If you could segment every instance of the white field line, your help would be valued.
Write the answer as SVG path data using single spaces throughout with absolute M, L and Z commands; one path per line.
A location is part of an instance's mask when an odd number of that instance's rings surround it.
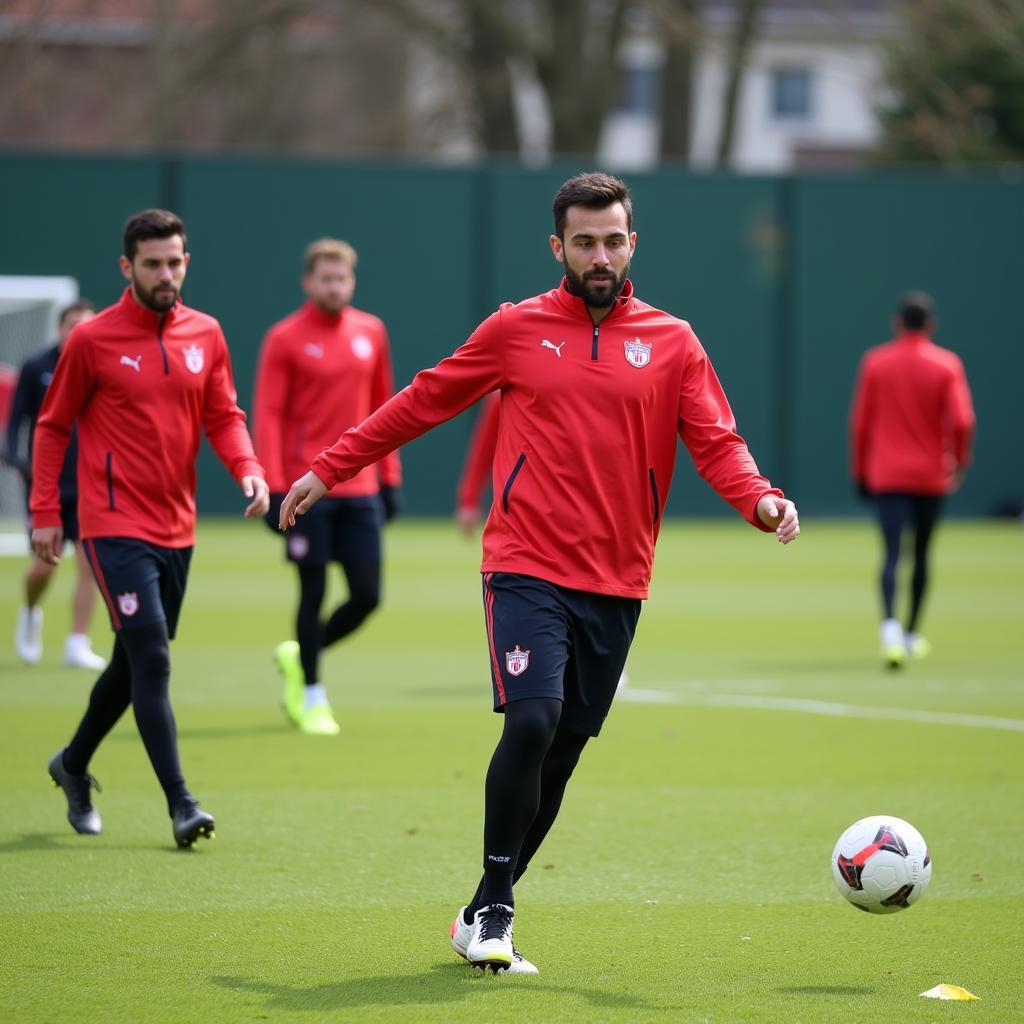
M 815 714 L 839 717 L 908 721 L 921 723 L 1024 732 L 1024 719 L 1017 719 L 926 710 L 854 705 L 799 698 L 767 696 L 751 694 L 694 693 L 677 693 L 629 686 L 619 692 L 617 700 L 640 703 L 670 704 L 675 703 L 714 707 L 734 707 Z

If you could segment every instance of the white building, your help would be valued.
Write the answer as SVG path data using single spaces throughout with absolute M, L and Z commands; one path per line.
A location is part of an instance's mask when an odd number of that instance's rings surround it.
M 854 165 L 861 153 L 876 143 L 879 131 L 875 112 L 883 94 L 881 84 L 882 46 L 899 30 L 892 0 L 764 0 L 739 95 L 730 169 L 750 173 L 782 172 L 799 167 L 841 167 Z M 635 20 L 619 55 L 626 77 L 620 106 L 610 115 L 603 131 L 599 161 L 625 169 L 647 169 L 658 163 L 661 101 L 660 77 L 666 50 L 653 20 Z M 700 169 L 714 166 L 722 127 L 730 47 L 739 3 L 710 0 L 703 7 L 691 103 L 691 163 Z

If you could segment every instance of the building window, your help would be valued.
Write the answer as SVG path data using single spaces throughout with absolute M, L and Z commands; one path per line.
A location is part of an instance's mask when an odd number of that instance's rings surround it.
M 661 67 L 634 66 L 622 68 L 620 93 L 617 108 L 620 113 L 657 115 L 660 108 L 661 76 Z
M 812 92 L 813 80 L 812 73 L 807 68 L 781 68 L 773 71 L 771 92 L 772 114 L 776 119 L 806 120 L 810 118 L 812 107 Z

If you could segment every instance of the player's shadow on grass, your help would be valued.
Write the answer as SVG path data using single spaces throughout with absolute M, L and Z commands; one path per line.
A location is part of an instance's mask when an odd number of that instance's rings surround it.
M 309 987 L 278 985 L 238 977 L 212 976 L 211 981 L 217 986 L 235 991 L 266 996 L 266 1009 L 284 1012 L 333 1010 L 348 1008 L 451 1003 L 482 991 L 481 986 L 511 984 L 520 988 L 580 997 L 593 1006 L 623 1009 L 650 1009 L 653 1005 L 636 996 L 596 989 L 571 988 L 543 983 L 534 977 L 501 978 L 474 971 L 461 962 L 434 966 L 427 971 L 405 975 L 359 977 L 335 983 L 315 985 Z
M 804 986 L 790 986 L 780 987 L 776 990 L 783 994 L 804 995 L 867 995 L 874 994 L 876 990 L 872 987 L 862 986 L 827 985 L 808 985 Z
M 0 853 L 12 853 L 66 850 L 68 845 L 66 841 L 62 842 L 68 838 L 67 832 L 63 831 L 59 833 L 36 833 L 24 834 L 0 843 Z

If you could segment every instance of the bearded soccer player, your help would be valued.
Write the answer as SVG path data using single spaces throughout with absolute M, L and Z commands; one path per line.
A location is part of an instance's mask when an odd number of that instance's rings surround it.
M 261 351 L 254 398 L 256 452 L 266 468 L 271 495 L 272 523 L 276 528 L 280 504 L 291 480 L 304 471 L 317 453 L 350 427 L 360 422 L 393 395 L 392 370 L 387 332 L 381 319 L 350 305 L 355 289 L 356 251 L 344 241 L 323 238 L 306 248 L 302 284 L 308 300 L 301 308 L 270 328 Z M 329 495 L 286 533 L 286 557 L 297 566 L 300 594 L 295 624 L 296 637 L 275 647 L 275 658 L 284 678 L 282 705 L 287 717 L 305 734 L 334 735 L 340 732 L 320 676 L 320 652 L 354 632 L 379 605 L 381 582 L 381 520 L 391 521 L 398 509 L 400 462 L 395 452 L 332 487 Z M 348 598 L 324 620 L 319 617 L 326 590 L 327 564 L 338 562 L 348 584 Z
M 852 475 L 860 491 L 874 502 L 884 546 L 884 558 L 879 580 L 884 612 L 880 633 L 883 662 L 892 668 L 900 668 L 908 658 L 923 658 L 930 652 L 930 643 L 917 631 L 927 585 L 929 548 L 945 496 L 959 486 L 970 462 L 975 419 L 971 395 L 962 363 L 957 355 L 930 340 L 935 327 L 933 299 L 922 291 L 904 295 L 894 322 L 897 334 L 891 341 L 869 350 L 862 359 L 854 394 L 850 423 Z M 896 574 L 904 529 L 913 526 L 914 565 L 905 627 L 897 617 L 895 609 Z
M 72 426 L 77 420 L 80 530 L 86 554 L 107 607 L 115 636 L 112 658 L 94 686 L 86 712 L 69 744 L 52 756 L 48 773 L 67 798 L 69 823 L 80 834 L 99 834 L 102 820 L 91 801 L 89 763 L 101 742 L 131 704 L 142 741 L 167 801 L 174 839 L 181 848 L 213 833 L 214 817 L 201 808 L 185 784 L 178 753 L 175 720 L 169 698 L 170 663 L 169 641 L 175 635 L 195 537 L 195 464 L 202 432 L 249 500 L 245 517 L 263 516 L 270 496 L 237 403 L 227 345 L 217 320 L 181 303 L 180 294 L 189 261 L 184 224 L 170 211 L 150 209 L 127 220 L 120 268 L 129 285 L 118 302 L 73 330 L 58 363 L 36 425 L 31 502 L 34 552 L 44 561 L 57 565 L 63 543 L 58 481 Z
M 800 533 L 796 507 L 762 476 L 736 428 L 728 402 L 706 355 L 689 324 L 639 301 L 627 276 L 636 243 L 629 192 L 618 178 L 593 172 L 568 179 L 555 196 L 551 250 L 566 274 L 558 288 L 519 303 L 501 305 L 452 356 L 416 376 L 411 385 L 314 459 L 311 471 L 294 483 L 281 508 L 282 528 L 313 506 L 338 481 L 455 415 L 493 390 L 500 390 L 501 411 L 493 474 L 495 498 L 483 534 L 483 601 L 495 710 L 504 713 L 503 732 L 486 773 L 483 877 L 474 895 L 451 922 L 452 948 L 475 966 L 528 974 L 538 970 L 513 947 L 514 883 L 522 876 L 556 818 L 565 787 L 589 738 L 596 737 L 609 710 L 649 585 L 654 549 L 674 467 L 677 434 L 682 438 L 704 479 L 751 524 L 788 544 Z

